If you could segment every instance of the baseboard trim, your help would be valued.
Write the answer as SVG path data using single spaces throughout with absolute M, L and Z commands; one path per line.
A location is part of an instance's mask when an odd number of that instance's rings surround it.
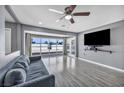
M 122 69 L 121 69 L 114 67 L 106 65 L 100 63 L 94 62 L 96 61 L 89 60 L 82 58 L 79 57 L 77 58 L 85 62 L 89 62 L 89 63 L 97 65 L 111 69 L 116 71 L 123 72 L 124 72 L 124 70 Z

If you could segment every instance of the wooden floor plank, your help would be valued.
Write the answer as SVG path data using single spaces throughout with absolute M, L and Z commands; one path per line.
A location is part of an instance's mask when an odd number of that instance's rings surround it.
M 117 87 L 124 86 L 124 73 L 120 72 L 110 69 L 93 64 L 80 60 L 67 56 L 61 55 L 57 55 L 59 56 L 52 56 L 42 57 L 42 59 L 44 63 L 50 74 L 54 74 L 55 76 L 56 83 L 56 87 Z

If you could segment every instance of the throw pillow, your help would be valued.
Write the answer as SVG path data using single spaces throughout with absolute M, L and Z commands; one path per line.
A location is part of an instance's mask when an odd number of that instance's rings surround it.
M 7 87 L 13 86 L 19 84 L 24 83 L 26 80 L 26 73 L 24 69 L 20 68 L 14 68 L 16 69 L 12 69 L 7 72 L 4 79 L 4 86 Z

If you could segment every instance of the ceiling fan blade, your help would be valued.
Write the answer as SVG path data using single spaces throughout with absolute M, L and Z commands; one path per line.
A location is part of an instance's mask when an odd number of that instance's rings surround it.
M 49 9 L 49 11 L 54 12 L 59 14 L 63 14 L 65 13 L 54 9 Z
M 77 6 L 75 5 L 71 5 L 65 8 L 65 14 L 71 14 L 75 8 Z
M 71 11 L 72 13 L 73 11 L 76 7 L 76 5 L 70 5 L 69 8 Z
M 90 14 L 90 12 L 77 12 L 72 14 L 74 16 L 89 16 Z
M 75 23 L 73 18 L 71 18 L 70 21 L 72 24 Z

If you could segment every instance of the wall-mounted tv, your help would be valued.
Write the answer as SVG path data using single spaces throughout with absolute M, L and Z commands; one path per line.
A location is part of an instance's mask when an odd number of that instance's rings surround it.
M 84 34 L 84 45 L 88 45 L 97 46 L 106 45 L 110 45 L 110 29 L 106 29 L 104 30 L 95 32 L 86 34 Z

